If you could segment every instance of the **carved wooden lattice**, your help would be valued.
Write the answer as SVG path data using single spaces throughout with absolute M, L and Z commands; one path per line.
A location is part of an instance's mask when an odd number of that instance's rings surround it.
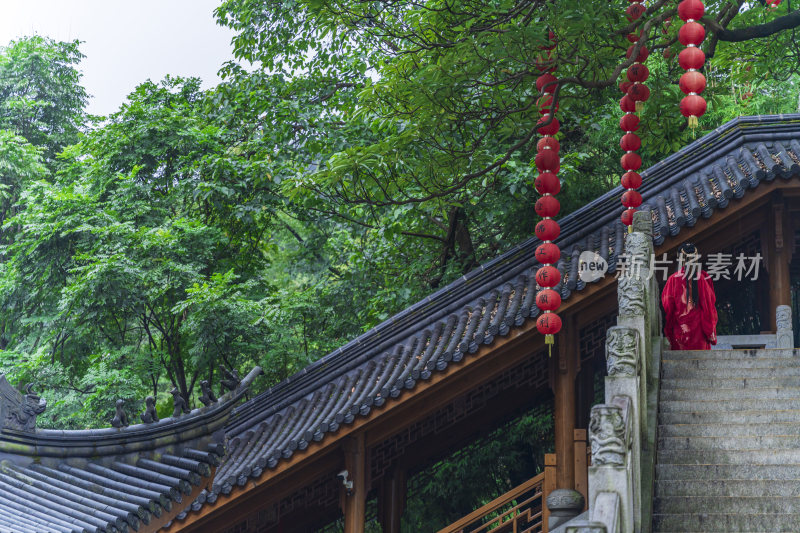
M 616 324 L 616 309 L 615 311 L 593 321 L 583 327 L 579 331 L 579 351 L 581 359 L 581 367 L 585 364 L 597 366 L 599 363 L 604 369 L 605 365 L 605 348 L 606 334 L 608 329 Z
M 421 439 L 439 434 L 483 408 L 489 401 L 504 391 L 521 387 L 537 389 L 546 387 L 548 382 L 548 369 L 547 352 L 542 350 L 515 367 L 506 371 L 496 378 L 476 388 L 429 416 L 416 422 L 371 450 L 370 470 L 372 479 L 380 478 L 385 472 L 403 453 L 408 447 Z

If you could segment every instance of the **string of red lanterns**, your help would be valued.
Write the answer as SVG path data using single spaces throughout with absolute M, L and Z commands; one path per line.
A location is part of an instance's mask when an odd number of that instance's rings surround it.
M 689 127 L 694 130 L 698 125 L 698 118 L 705 113 L 707 106 L 705 99 L 700 95 L 706 87 L 706 78 L 698 70 L 704 66 L 705 56 L 699 46 L 705 38 L 705 29 L 697 21 L 704 15 L 705 7 L 701 0 L 682 0 L 678 7 L 678 16 L 684 23 L 680 28 L 678 37 L 681 44 L 687 47 L 678 56 L 680 67 L 686 71 L 681 77 L 679 83 L 680 89 L 687 95 L 681 100 L 680 111 L 687 118 Z
M 624 95 L 620 101 L 620 107 L 624 114 L 620 121 L 620 128 L 624 133 L 620 140 L 620 146 L 625 153 L 621 158 L 621 165 L 625 172 L 621 179 L 621 184 L 626 190 L 622 196 L 621 201 L 625 209 L 621 216 L 622 222 L 630 228 L 633 220 L 633 212 L 642 204 L 642 196 L 635 190 L 642 184 L 642 179 L 638 171 L 641 167 L 642 162 L 641 157 L 637 152 L 641 147 L 641 139 L 635 132 L 639 130 L 640 118 L 635 114 L 642 111 L 644 103 L 650 97 L 650 91 L 644 82 L 649 78 L 649 70 L 644 64 L 649 55 L 649 49 L 643 44 L 637 52 L 632 65 L 628 69 L 626 73 L 627 81 L 623 80 L 619 86 Z M 631 22 L 639 19 L 646 11 L 645 6 L 637 0 L 630 0 L 631 4 L 626 10 L 626 17 Z M 626 54 L 629 59 L 633 56 L 636 45 L 643 34 L 630 33 L 627 38 L 631 43 Z
M 553 98 L 559 80 L 552 74 L 555 70 L 551 53 L 555 47 L 556 38 L 551 30 L 548 37 L 552 44 L 539 47 L 544 51 L 536 65 L 541 74 L 536 81 L 536 87 L 542 95 L 536 105 L 541 116 L 537 124 L 541 124 L 536 131 L 543 136 L 537 143 L 537 153 L 535 157 L 535 164 L 539 173 L 535 181 L 536 191 L 541 195 L 535 205 L 535 212 L 543 219 L 535 226 L 535 234 L 542 242 L 535 251 L 535 256 L 542 265 L 536 272 L 536 281 L 539 288 L 536 297 L 536 305 L 542 312 L 537 321 L 537 330 L 545 336 L 545 341 L 551 348 L 554 341 L 554 335 L 560 331 L 562 324 L 561 319 L 555 311 L 561 306 L 561 298 L 559 293 L 553 289 L 560 281 L 560 272 L 555 266 L 561 255 L 559 247 L 553 241 L 560 235 L 560 226 L 553 218 L 559 213 L 560 205 L 555 196 L 560 191 L 561 185 L 557 175 L 560 169 L 559 142 L 555 137 L 560 127 L 559 121 L 554 117 L 559 105 Z M 553 118 L 549 124 L 545 124 L 552 113 Z

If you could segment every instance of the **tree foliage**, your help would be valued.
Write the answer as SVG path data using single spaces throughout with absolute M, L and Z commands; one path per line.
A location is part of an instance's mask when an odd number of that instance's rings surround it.
M 225 82 L 202 92 L 198 79 L 171 78 L 139 85 L 115 113 L 91 122 L 84 109 L 88 96 L 80 84 L 80 46 L 40 37 L 22 38 L 0 49 L 0 366 L 16 383 L 38 382 L 51 407 L 42 423 L 57 427 L 106 426 L 116 398 L 125 398 L 132 415 L 146 394 L 156 394 L 161 412 L 169 412 L 169 389 L 175 386 L 192 402 L 202 378 L 218 384 L 218 365 L 242 370 L 259 363 L 268 374 L 258 387 L 274 384 L 531 234 L 535 222 L 533 190 L 538 63 L 548 30 L 555 31 L 561 149 L 562 215 L 572 211 L 619 183 L 619 78 L 629 64 L 627 33 L 642 34 L 636 46 L 648 46 L 651 96 L 641 116 L 645 165 L 671 154 L 695 138 L 678 110 L 677 22 L 675 2 L 653 0 L 643 18 L 633 24 L 623 17 L 627 2 L 574 2 L 531 0 L 434 0 L 422 2 L 343 0 L 223 0 L 216 12 L 217 21 L 235 30 L 234 51 L 238 61 L 221 66 Z M 798 13 L 787 0 L 774 10 L 758 2 L 708 0 L 705 22 L 709 111 L 702 119 L 700 135 L 739 115 L 792 112 L 798 110 Z M 422 509 L 409 523 L 445 520 L 488 495 L 464 491 L 447 516 Z M 425 489 L 430 496 L 467 472 L 468 465 L 452 463 Z M 491 445 L 470 462 L 488 461 Z M 492 466 L 500 480 L 506 466 Z

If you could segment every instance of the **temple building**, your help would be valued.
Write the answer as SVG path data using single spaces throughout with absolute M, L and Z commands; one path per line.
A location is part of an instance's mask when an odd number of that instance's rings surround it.
M 760 362 L 749 366 L 780 373 L 762 352 L 783 354 L 789 366 L 798 327 L 795 292 L 800 289 L 800 259 L 794 252 L 800 224 L 800 115 L 738 117 L 643 172 L 642 200 L 631 235 L 620 221 L 619 186 L 562 219 L 559 239 L 563 327 L 550 354 L 537 328 L 535 238 L 521 243 L 268 390 L 244 402 L 240 401 L 255 372 L 214 405 L 163 421 L 90 431 L 51 431 L 32 426 L 40 402 L 32 390 L 23 395 L 3 380 L 0 444 L 0 532 L 144 531 L 246 533 L 314 532 L 341 521 L 346 533 L 363 532 L 369 520 L 388 533 L 400 533 L 409 480 L 427 467 L 537 407 L 553 412 L 555 453 L 545 456 L 545 471 L 449 527 L 442 532 L 490 530 L 511 531 L 565 531 L 678 531 L 670 498 L 692 498 L 668 483 L 669 458 L 681 452 L 677 439 L 688 443 L 684 453 L 701 452 L 691 439 L 673 433 L 667 418 L 699 410 L 680 394 L 679 380 L 714 368 L 703 356 L 672 355 L 662 344 L 658 304 L 659 284 L 676 269 L 675 249 L 690 240 L 723 271 L 715 282 L 719 317 L 719 356 L 738 363 L 737 349 Z M 630 288 L 621 282 L 633 256 L 641 257 L 650 279 Z M 613 450 L 600 437 L 607 431 L 625 445 Z M 692 387 L 712 390 L 718 375 Z M 783 446 L 761 439 L 763 449 Z M 587 258 L 599 267 L 587 273 Z

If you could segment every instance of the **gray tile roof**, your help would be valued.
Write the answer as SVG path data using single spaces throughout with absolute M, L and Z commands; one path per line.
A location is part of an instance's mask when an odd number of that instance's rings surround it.
M 0 375 L 0 407 L 3 417 L 0 421 L 0 532 L 27 533 L 45 533 L 154 531 L 184 508 L 190 495 L 198 503 L 203 501 L 202 489 L 207 487 L 225 452 L 223 426 L 257 372 L 244 379 L 238 389 L 222 397 L 219 402 L 177 418 L 167 418 L 155 423 L 94 430 L 70 431 L 36 429 L 24 409 L 29 398 L 34 398 L 28 405 L 37 405 L 38 397 L 32 394 L 22 396 Z
M 381 324 L 269 390 L 238 407 L 225 430 L 229 438 L 229 454 L 204 498 L 209 502 L 273 468 L 307 446 L 403 394 L 430 377 L 537 316 L 534 275 L 539 265 L 533 254 L 539 240 L 531 238 Z M 762 182 L 789 178 L 800 173 L 800 114 L 796 115 L 740 117 L 719 128 L 643 172 L 643 209 L 652 212 L 656 245 L 714 213 Z M 577 276 L 578 255 L 587 249 L 598 253 L 609 262 L 609 273 L 615 272 L 618 253 L 622 250 L 626 228 L 619 222 L 621 187 L 616 188 L 560 220 L 562 230 L 560 238 L 562 283 L 557 288 L 565 300 L 586 286 Z M 191 508 L 198 510 L 202 505 L 195 501 Z

